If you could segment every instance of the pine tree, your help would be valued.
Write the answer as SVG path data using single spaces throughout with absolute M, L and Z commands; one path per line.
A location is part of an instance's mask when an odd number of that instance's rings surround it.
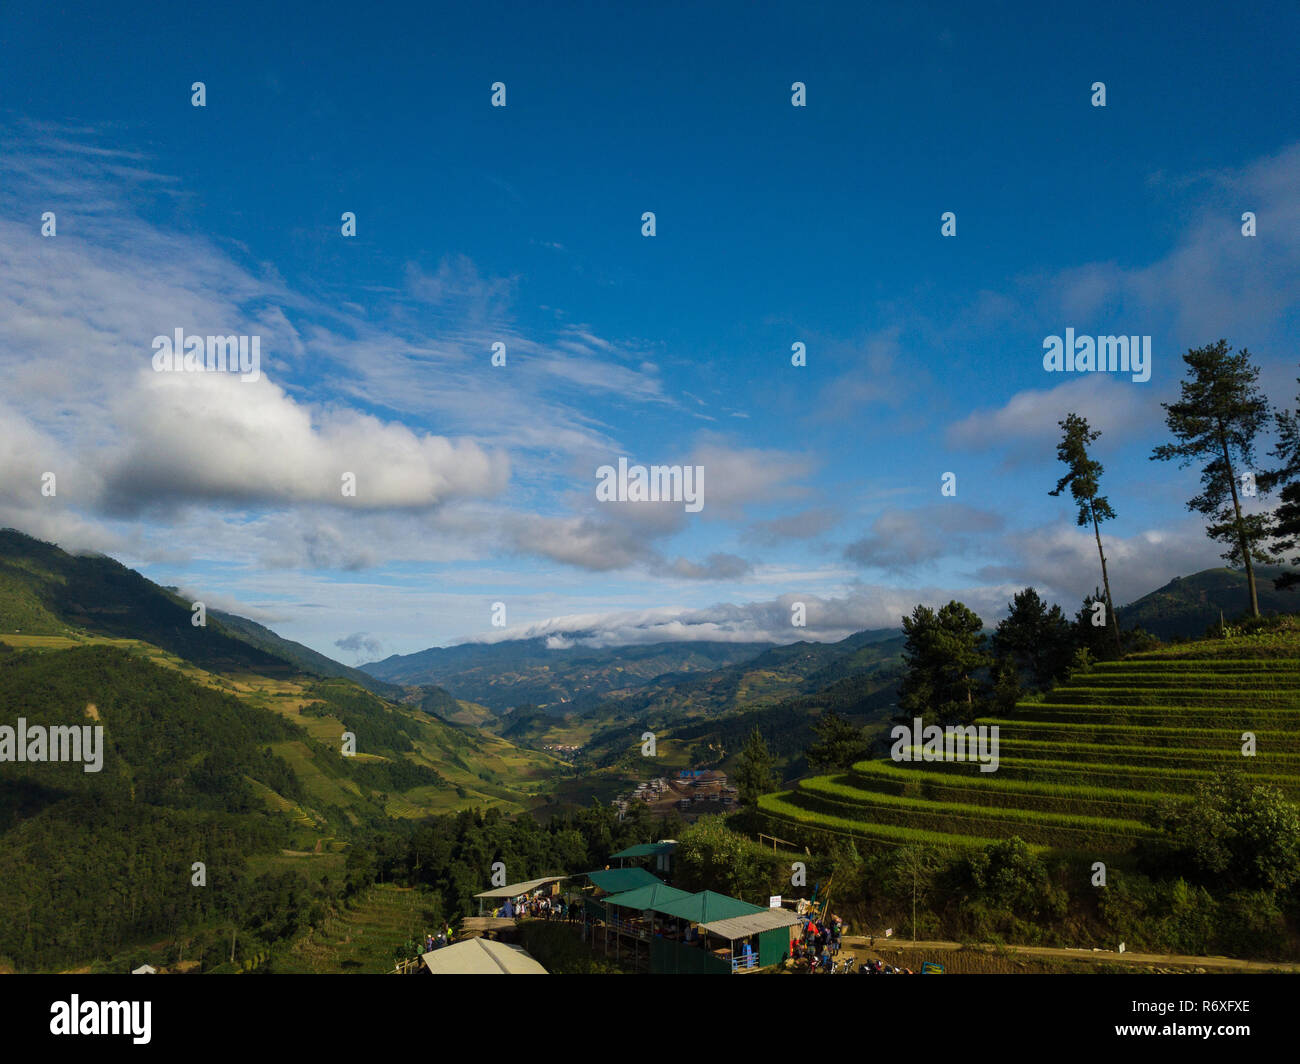
M 1151 460 L 1179 460 L 1180 468 L 1202 460 L 1201 481 L 1204 490 L 1187 502 L 1188 508 L 1211 519 L 1206 535 L 1229 546 L 1221 557 L 1246 569 L 1252 616 L 1260 616 L 1253 561 L 1266 563 L 1274 559 L 1260 546 L 1271 534 L 1268 514 L 1243 515 L 1238 489 L 1239 467 L 1248 470 L 1254 463 L 1254 440 L 1269 418 L 1269 403 L 1257 386 L 1259 371 L 1245 348 L 1234 354 L 1225 340 L 1188 352 L 1182 357 L 1189 370 L 1189 379 L 1182 381 L 1180 402 L 1161 404 L 1166 412 L 1166 423 L 1177 442 L 1154 448 Z
M 1281 488 L 1279 495 L 1280 503 L 1274 512 L 1273 547 L 1277 560 L 1284 561 L 1286 555 L 1300 549 L 1300 411 L 1279 411 L 1274 418 L 1279 437 L 1277 444 L 1270 454 L 1284 463 L 1279 468 L 1268 472 L 1259 478 L 1260 487 L 1267 492 Z M 1300 584 L 1300 572 L 1284 572 L 1274 579 L 1274 589 L 1285 590 Z M 1294 556 L 1289 560 L 1292 566 L 1300 567 L 1300 556 Z
M 1105 467 L 1090 457 L 1087 447 L 1100 437 L 1100 431 L 1091 429 L 1086 419 L 1072 412 L 1059 423 L 1064 435 L 1057 446 L 1057 456 L 1068 468 L 1069 472 L 1059 480 L 1050 495 L 1059 496 L 1066 486 L 1070 487 L 1072 497 L 1079 506 L 1076 522 L 1079 527 L 1092 526 L 1100 558 L 1108 619 L 1112 627 L 1117 652 L 1121 647 L 1118 619 L 1112 600 L 1108 577 L 1107 564 L 1099 532 L 1099 523 L 1116 518 L 1115 514 L 1106 497 L 1099 495 L 1099 482 Z
M 754 726 L 738 758 L 733 775 L 739 799 L 742 804 L 751 806 L 756 804 L 759 796 L 774 790 L 778 783 L 775 771 L 775 762 L 758 728 Z
M 972 719 L 979 712 L 975 694 L 980 691 L 979 672 L 990 664 L 981 618 L 962 603 L 951 601 L 938 612 L 918 604 L 911 617 L 904 617 L 902 622 L 907 641 L 904 649 L 905 673 L 899 687 L 899 705 L 904 717 L 926 715 L 937 716 L 940 724 Z
M 826 710 L 812 726 L 818 742 L 807 750 L 807 759 L 810 766 L 816 769 L 844 769 L 866 756 L 871 746 L 862 728 L 841 717 L 832 710 Z
M 1019 685 L 1037 691 L 1044 690 L 1067 675 L 1074 649 L 1071 628 L 1058 605 L 1049 607 L 1033 588 L 1029 587 L 1015 595 L 1006 618 L 998 624 L 992 639 L 992 650 L 999 667 L 997 671 L 999 685 L 1010 689 L 1009 678 L 1004 674 L 1008 666 L 1014 673 Z

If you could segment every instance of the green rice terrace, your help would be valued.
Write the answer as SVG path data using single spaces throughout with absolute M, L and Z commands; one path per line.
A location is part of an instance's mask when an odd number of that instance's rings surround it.
M 759 806 L 769 818 L 792 828 L 813 828 L 888 844 L 924 843 L 947 848 L 978 846 L 1015 835 L 1038 849 L 1123 852 L 1154 831 L 1147 820 L 1159 802 L 1185 798 L 1217 772 L 1237 767 L 1259 782 L 1274 785 L 1293 800 L 1300 798 L 1300 639 L 1274 637 L 1174 645 L 1093 666 L 1043 695 L 1018 703 L 1009 717 L 979 717 L 973 724 L 999 727 L 999 763 L 995 772 L 981 772 L 978 761 L 862 760 L 846 772 L 803 779 L 790 791 L 762 796 Z M 1246 731 L 1255 736 L 1255 755 L 1242 754 Z

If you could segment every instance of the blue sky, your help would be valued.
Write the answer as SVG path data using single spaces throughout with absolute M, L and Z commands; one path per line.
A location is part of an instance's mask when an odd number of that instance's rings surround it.
M 1106 529 L 1121 602 L 1218 558 L 1185 506 L 1196 476 L 1146 458 L 1164 434 L 1159 402 L 1176 396 L 1183 351 L 1224 337 L 1253 351 L 1273 399 L 1294 406 L 1300 274 L 1300 117 L 1293 62 L 1300 12 L 1292 3 L 1232 10 L 1187 3 L 1174 18 L 1124 5 L 715 5 L 495 5 L 489 9 L 223 6 L 219 11 L 17 4 L 0 11 L 0 368 L 0 521 L 76 548 L 104 549 L 151 576 L 350 661 L 473 637 L 581 631 L 604 643 L 679 638 L 829 638 L 896 621 L 917 602 L 962 597 L 992 622 L 1012 591 L 1031 582 L 1070 607 L 1099 580 L 1094 547 L 1054 498 L 1056 420 L 1076 409 L 1105 432 L 1096 448 L 1119 519 Z M 264 377 L 254 384 L 151 372 L 151 338 L 175 330 L 261 336 Z M 1044 373 L 1041 342 L 1069 326 L 1081 334 L 1151 335 L 1152 380 Z M 703 465 L 706 507 L 596 503 L 595 468 L 617 460 Z M 358 472 L 358 498 L 338 497 L 339 470 Z M 791 602 L 809 603 L 808 629 L 789 628 Z M 39 494 L 44 471 L 60 474 L 55 498 Z M 508 607 L 504 632 L 488 623 L 494 601 Z M 1240 235 L 1245 210 L 1258 213 L 1258 237 Z M 57 236 L 41 237 L 41 212 L 56 212 Z M 341 212 L 357 213 L 357 236 L 340 235 Z M 956 499 L 938 493 L 946 471 L 958 474 Z M 808 366 L 789 365 L 793 342 L 807 344 Z M 792 82 L 807 84 L 807 107 L 791 107 Z M 957 236 L 940 236 L 942 212 L 956 212 Z M 191 107 L 192 82 L 206 83 L 207 107 Z M 656 212 L 657 235 L 641 236 L 642 211 Z M 1107 107 L 1090 105 L 1094 81 L 1106 83 Z M 507 344 L 507 366 L 489 365 L 495 341 Z M 506 83 L 507 106 L 489 106 L 495 81 Z

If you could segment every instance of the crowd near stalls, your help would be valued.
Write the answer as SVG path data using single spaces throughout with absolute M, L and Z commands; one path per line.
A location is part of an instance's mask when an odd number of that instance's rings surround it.
M 798 916 L 785 910 L 765 908 L 711 890 L 693 893 L 671 887 L 642 868 L 620 868 L 587 873 L 588 891 L 583 899 L 581 917 L 583 938 L 606 955 L 656 973 L 728 973 L 752 971 L 780 963 L 790 955 L 792 932 L 800 923 Z
M 466 918 L 464 925 L 465 931 L 476 931 L 485 934 L 514 928 L 517 920 L 524 917 L 547 920 L 571 920 L 574 895 L 564 896 L 559 887 L 569 876 L 550 876 L 537 879 L 491 888 L 475 895 L 479 902 L 479 916 Z
M 909 969 L 871 960 L 859 966 L 840 950 L 847 925 L 829 909 L 829 893 L 819 902 L 785 902 L 774 896 L 765 907 L 710 890 L 692 892 L 674 887 L 635 862 L 652 862 L 657 869 L 669 867 L 676 843 L 666 840 L 632 847 L 610 856 L 622 865 L 571 876 L 555 875 L 494 887 L 478 893 L 480 915 L 462 919 L 460 940 L 453 945 L 450 927 L 425 935 L 423 955 L 398 969 L 434 972 L 502 972 L 512 974 L 542 970 L 522 948 L 507 941 L 523 919 L 566 922 L 594 949 L 626 966 L 661 974 L 743 974 L 777 966 L 809 973 L 913 974 Z M 561 888 L 567 881 L 574 885 L 565 892 Z
M 828 897 L 819 903 L 800 902 L 793 912 L 774 896 L 766 907 L 710 890 L 692 892 L 675 887 L 642 866 L 650 863 L 658 872 L 670 869 L 676 842 L 666 840 L 627 848 L 610 856 L 620 865 L 576 875 L 555 875 L 493 887 L 478 893 L 480 915 L 463 920 L 463 933 L 498 939 L 510 936 L 522 918 L 570 923 L 592 949 L 628 967 L 659 973 L 747 973 L 792 963 L 795 971 L 815 972 L 856 971 L 889 974 L 910 972 L 874 961 L 855 969 L 852 957 L 840 957 L 845 925 L 829 908 Z M 425 967 L 451 939 L 441 934 L 426 938 Z M 473 963 L 481 965 L 514 962 L 502 952 L 473 954 Z

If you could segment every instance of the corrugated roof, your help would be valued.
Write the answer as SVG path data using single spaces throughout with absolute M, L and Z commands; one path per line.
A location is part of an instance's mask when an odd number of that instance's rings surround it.
M 660 883 L 656 883 L 628 891 L 603 899 L 606 904 L 633 909 L 663 912 L 663 906 L 691 897 L 691 893 Z
M 735 940 L 778 928 L 792 926 L 801 922 L 799 917 L 785 909 L 762 909 L 758 912 L 716 920 L 700 924 L 700 929 L 730 940 Z
M 662 882 L 643 868 L 635 867 L 629 868 L 594 871 L 586 874 L 594 885 L 605 892 L 614 894 Z
M 632 858 L 656 855 L 673 852 L 676 848 L 676 842 L 657 842 L 655 843 L 639 844 L 625 849 L 617 853 L 612 854 L 610 858 Z
M 526 881 L 484 891 L 474 895 L 478 898 L 511 898 L 528 893 L 540 886 L 565 879 L 570 877 L 560 875 L 539 878 L 534 880 Z
M 473 938 L 462 942 L 422 954 L 422 960 L 432 974 L 548 974 L 545 968 L 521 947 L 480 938 Z
M 711 891 L 704 891 L 686 898 L 670 903 L 657 911 L 699 924 L 765 911 L 762 907 Z

